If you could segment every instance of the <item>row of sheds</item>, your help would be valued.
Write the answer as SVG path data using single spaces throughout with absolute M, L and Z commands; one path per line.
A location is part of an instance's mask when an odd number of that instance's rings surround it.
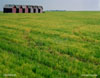
M 42 13 L 43 11 L 43 7 L 41 6 L 27 5 L 12 5 L 8 4 L 4 6 L 3 11 L 5 13 Z

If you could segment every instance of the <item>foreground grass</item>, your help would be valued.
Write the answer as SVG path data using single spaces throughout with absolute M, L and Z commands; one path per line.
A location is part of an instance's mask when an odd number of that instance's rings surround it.
M 81 75 L 88 74 L 93 75 L 97 74 L 99 78 L 100 72 L 100 20 L 99 15 L 100 17 L 100 12 L 46 12 L 48 13 L 40 14 L 6 14 L 0 13 L 0 78 L 5 78 L 3 74 L 16 74 L 16 77 L 13 78 L 85 78 L 85 77 Z M 96 76 L 89 76 L 86 78 L 96 78 Z

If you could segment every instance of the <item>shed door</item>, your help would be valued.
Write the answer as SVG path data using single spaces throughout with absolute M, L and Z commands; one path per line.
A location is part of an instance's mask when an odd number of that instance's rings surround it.
M 25 9 L 23 9 L 23 13 L 25 13 Z
M 19 8 L 17 8 L 16 11 L 16 13 L 19 13 Z
M 33 13 L 36 13 L 36 9 L 32 10 L 35 12 Z
M 29 13 L 31 13 L 31 9 L 29 7 L 28 12 Z
M 41 9 L 38 9 L 38 13 L 42 12 L 41 11 Z

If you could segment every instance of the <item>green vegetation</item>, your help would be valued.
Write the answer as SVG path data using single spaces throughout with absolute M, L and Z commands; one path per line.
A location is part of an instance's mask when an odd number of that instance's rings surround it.
M 45 12 L 47 13 L 39 14 L 6 14 L 0 13 L 0 78 L 9 78 L 4 76 L 4 74 L 16 74 L 16 76 L 10 78 L 99 78 L 100 74 L 100 12 Z M 89 76 L 87 77 L 81 76 L 85 74 L 89 74 L 93 75 L 97 73 L 98 77 L 94 76 Z

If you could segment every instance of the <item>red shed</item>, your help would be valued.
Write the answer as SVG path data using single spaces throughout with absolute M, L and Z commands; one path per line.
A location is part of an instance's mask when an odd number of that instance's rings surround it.
M 28 6 L 26 6 L 25 11 L 25 13 L 28 13 Z
M 15 13 L 16 13 L 16 7 L 15 5 L 12 9 L 12 12 Z
M 23 9 L 21 5 L 19 8 L 19 13 L 22 13 L 23 11 Z

